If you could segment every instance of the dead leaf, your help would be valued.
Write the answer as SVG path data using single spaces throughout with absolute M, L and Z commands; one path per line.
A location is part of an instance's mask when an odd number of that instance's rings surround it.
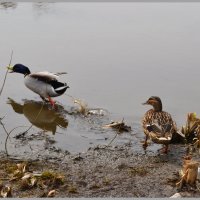
M 32 177 L 33 176 L 32 173 L 26 172 L 28 173 L 25 173 L 23 177 L 20 179 L 24 180 L 22 179 L 28 179 Z
M 50 192 L 49 190 L 47 197 L 55 197 L 56 193 L 56 190 L 51 190 Z
M 32 186 L 36 186 L 34 185 L 38 182 L 37 181 L 36 177 L 32 177 L 30 180 L 31 187 Z
M 117 130 L 121 132 L 121 131 L 130 132 L 131 131 L 131 127 L 126 125 L 125 124 L 123 121 L 124 120 L 120 121 L 114 121 L 110 123 L 103 126 L 103 128 L 112 128 Z
M 4 198 L 8 197 L 12 197 L 11 191 L 11 187 L 9 186 L 5 186 L 1 191 L 1 196 Z
M 26 172 L 27 164 L 23 163 L 19 163 L 18 165 L 17 163 L 17 167 L 20 172 L 25 173 Z

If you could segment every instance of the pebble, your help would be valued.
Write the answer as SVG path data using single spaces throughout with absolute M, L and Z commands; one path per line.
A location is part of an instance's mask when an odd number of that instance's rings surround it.
M 176 193 L 170 197 L 168 198 L 181 198 L 182 197 L 180 193 Z

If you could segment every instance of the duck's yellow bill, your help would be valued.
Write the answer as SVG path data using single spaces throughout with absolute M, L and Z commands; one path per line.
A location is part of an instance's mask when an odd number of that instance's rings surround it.
M 7 65 L 7 69 L 13 71 L 13 66 L 9 65 L 8 67 Z

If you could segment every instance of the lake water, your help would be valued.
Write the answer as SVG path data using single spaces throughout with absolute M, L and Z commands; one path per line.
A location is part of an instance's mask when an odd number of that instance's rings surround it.
M 102 108 L 108 110 L 109 114 L 98 120 L 99 127 L 91 126 L 86 120 L 65 114 L 64 119 L 69 123 L 63 127 L 56 126 L 56 134 L 52 135 L 53 126 L 49 130 L 50 135 L 54 138 L 58 147 L 72 152 L 85 151 L 88 147 L 98 144 L 107 144 L 116 133 L 112 131 L 101 131 L 100 125 L 124 118 L 125 122 L 133 128 L 133 135 L 125 134 L 118 136 L 115 142 L 122 143 L 130 141 L 133 146 L 139 144 L 143 136 L 140 123 L 141 118 L 149 107 L 140 105 L 152 95 L 160 96 L 163 102 L 164 110 L 170 112 L 179 127 L 185 122 L 187 112 L 197 112 L 200 116 L 200 55 L 200 3 L 69 3 L 59 3 L 13 3 L 0 5 L 0 22 L 1 26 L 0 49 L 0 79 L 2 83 L 10 57 L 11 51 L 14 51 L 12 64 L 21 63 L 29 67 L 31 71 L 43 71 L 60 72 L 65 71 L 69 74 L 61 76 L 61 80 L 67 82 L 71 88 L 65 93 L 86 101 L 91 108 Z M 35 112 L 39 112 L 37 104 L 40 99 L 38 95 L 33 93 L 24 86 L 22 74 L 8 74 L 5 87 L 2 96 L 0 97 L 1 109 L 0 117 L 6 116 L 3 121 L 8 130 L 20 125 L 29 126 L 31 121 L 25 114 L 22 108 L 25 102 L 34 101 L 30 108 Z M 72 99 L 64 95 L 55 99 L 63 106 L 65 111 L 74 106 Z M 8 102 L 8 97 L 16 103 L 21 104 L 21 112 L 15 112 Z M 1 126 L 0 130 L 1 138 L 0 150 L 4 150 L 4 146 L 6 135 Z M 17 131 L 11 137 L 9 145 L 10 151 L 16 152 L 15 140 L 13 138 Z M 41 130 L 41 126 L 33 124 L 34 130 Z M 55 114 L 49 113 L 45 116 L 51 116 Z

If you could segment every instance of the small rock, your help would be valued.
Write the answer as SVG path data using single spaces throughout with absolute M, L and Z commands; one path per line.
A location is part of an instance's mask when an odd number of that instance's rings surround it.
M 182 197 L 180 193 L 176 193 L 170 197 L 168 198 L 181 198 Z

